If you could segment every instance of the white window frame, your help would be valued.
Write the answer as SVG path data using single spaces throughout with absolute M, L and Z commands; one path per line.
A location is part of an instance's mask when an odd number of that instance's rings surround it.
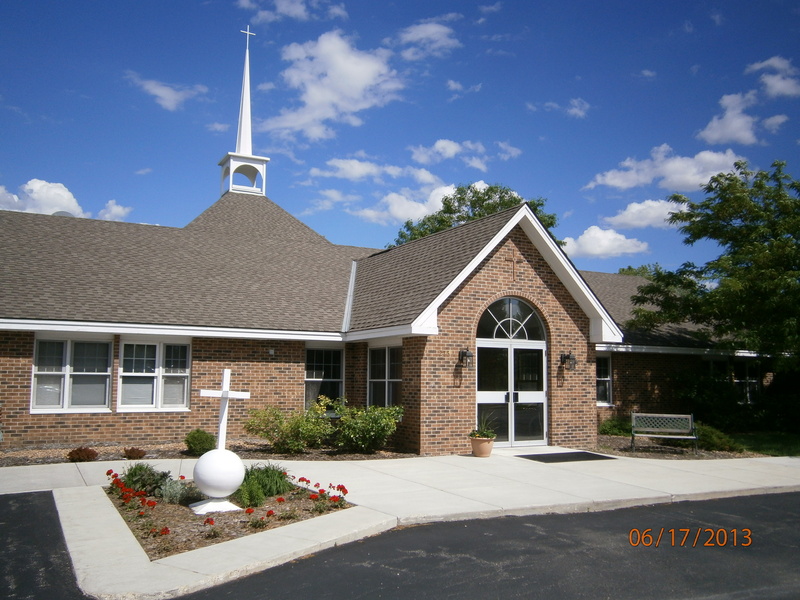
M 87 413 L 111 413 L 110 405 L 113 340 L 108 338 L 86 337 L 79 337 L 61 338 L 36 337 L 32 370 L 30 410 L 31 414 Z M 106 371 L 100 372 L 82 372 L 74 369 L 75 343 L 106 344 L 108 347 L 108 358 Z M 106 377 L 105 401 L 103 405 L 82 405 L 73 403 L 73 383 L 84 376 Z M 46 377 L 60 377 L 59 405 L 37 405 L 38 379 Z M 62 344 L 62 364 L 59 370 L 43 370 L 40 365 L 39 354 L 40 346 L 42 342 Z
M 597 399 L 597 406 L 613 406 L 613 381 L 612 358 L 611 353 L 607 354 L 598 354 L 596 357 L 596 361 L 603 359 L 608 361 L 608 376 L 603 378 L 598 377 L 596 372 L 596 383 L 602 381 L 606 382 L 608 394 L 607 392 L 608 399 L 604 402 Z
M 369 406 L 392 406 L 400 404 L 402 396 L 402 346 L 375 347 L 369 347 L 367 374 L 367 385 L 368 395 L 367 402 Z M 384 372 L 382 377 L 372 377 L 372 353 L 381 351 L 384 352 Z M 391 378 L 391 350 L 399 350 L 401 354 L 400 378 Z M 373 383 L 384 383 L 383 403 L 376 404 L 373 395 Z M 398 398 L 394 398 L 391 392 L 392 388 L 392 384 L 400 384 Z
M 135 412 L 188 412 L 190 408 L 189 403 L 191 392 L 191 370 L 192 360 L 190 339 L 153 340 L 149 339 L 125 339 L 120 341 L 119 354 L 119 365 L 117 381 L 117 404 L 116 409 L 118 413 Z M 153 370 L 146 372 L 126 370 L 126 348 L 132 346 L 155 346 L 155 353 L 153 360 Z M 124 395 L 127 388 L 125 379 L 140 379 L 144 381 L 151 380 L 153 386 L 152 401 L 148 404 L 124 404 Z M 186 346 L 186 367 L 179 372 L 170 372 L 165 365 L 167 346 Z M 165 381 L 173 378 L 179 378 L 183 380 L 183 401 L 179 404 L 167 404 L 164 399 Z

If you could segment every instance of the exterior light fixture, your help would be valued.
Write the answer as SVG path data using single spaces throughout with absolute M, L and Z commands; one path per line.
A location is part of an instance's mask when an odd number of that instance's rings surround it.
M 563 368 L 570 371 L 575 369 L 577 365 L 577 359 L 571 351 L 569 353 L 560 355 L 560 363 Z
M 470 350 L 466 349 L 459 350 L 459 357 L 458 362 L 459 366 L 469 368 L 473 365 L 474 354 Z

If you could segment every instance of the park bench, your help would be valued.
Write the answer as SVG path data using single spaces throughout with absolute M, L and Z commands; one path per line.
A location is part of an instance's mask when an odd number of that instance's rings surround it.
M 694 440 L 694 453 L 697 454 L 697 446 L 698 438 L 693 415 L 652 414 L 646 413 L 632 413 L 631 450 L 635 452 L 635 437 L 665 438 Z

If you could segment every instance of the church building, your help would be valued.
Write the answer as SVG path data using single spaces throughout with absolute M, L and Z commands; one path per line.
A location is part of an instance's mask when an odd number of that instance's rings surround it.
M 394 442 L 403 449 L 426 456 L 468 452 L 468 433 L 484 415 L 495 422 L 498 446 L 555 445 L 587 448 L 596 445 L 598 417 L 639 409 L 670 408 L 669 379 L 675 373 L 703 367 L 710 354 L 681 329 L 645 336 L 624 330 L 639 277 L 579 272 L 525 204 L 397 247 L 381 250 L 332 244 L 266 197 L 267 158 L 252 154 L 248 50 L 245 63 L 236 149 L 221 160 L 222 196 L 182 229 L 0 210 L 0 449 L 55 443 L 71 446 L 111 443 L 130 445 L 182 440 L 195 427 L 216 432 L 218 400 L 199 395 L 201 389 L 218 389 L 223 369 L 231 369 L 231 389 L 250 392 L 250 399 L 231 402 L 227 437 L 241 437 L 248 410 L 273 405 L 287 411 L 301 411 L 320 394 L 358 405 L 402 405 L 405 413 Z

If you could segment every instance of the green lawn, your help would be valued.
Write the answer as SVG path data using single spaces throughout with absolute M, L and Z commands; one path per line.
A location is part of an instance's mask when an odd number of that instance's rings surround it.
M 772 456 L 800 456 L 800 434 L 769 432 L 759 432 L 755 433 L 729 434 L 735 441 L 745 447 L 746 450 L 760 453 Z

